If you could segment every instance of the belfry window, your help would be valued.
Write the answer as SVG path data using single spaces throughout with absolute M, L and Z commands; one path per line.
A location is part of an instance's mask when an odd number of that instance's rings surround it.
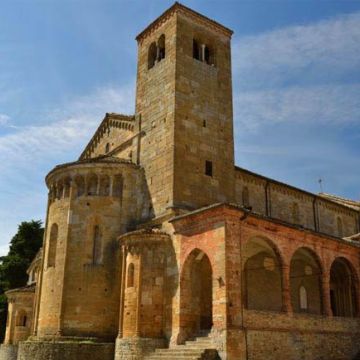
M 193 39 L 193 58 L 200 61 L 213 66 L 214 64 L 214 52 L 213 50 L 208 44 L 202 43 L 195 39 Z
M 155 65 L 157 54 L 157 50 L 156 43 L 154 42 L 150 45 L 148 53 L 148 69 L 150 69 Z
M 158 39 L 156 43 L 155 42 L 151 43 L 151 44 L 148 51 L 148 69 L 151 69 L 158 62 L 165 58 L 166 53 L 165 44 L 165 36 L 163 33 Z
M 161 35 L 159 38 L 158 43 L 158 53 L 157 60 L 160 61 L 165 58 L 165 35 Z
M 193 42 L 193 58 L 197 60 L 201 60 L 200 55 L 200 50 L 199 45 L 197 41 L 197 40 L 194 39 Z

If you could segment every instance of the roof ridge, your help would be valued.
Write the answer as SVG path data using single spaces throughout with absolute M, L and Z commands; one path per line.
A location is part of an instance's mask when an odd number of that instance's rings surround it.
M 216 21 L 184 5 L 177 1 L 173 5 L 166 10 L 158 17 L 152 22 L 142 31 L 136 36 L 136 41 L 142 41 L 146 34 L 150 31 L 158 27 L 171 16 L 177 11 L 181 11 L 186 14 L 194 17 L 207 23 L 222 32 L 226 35 L 231 36 L 233 33 L 233 31 Z

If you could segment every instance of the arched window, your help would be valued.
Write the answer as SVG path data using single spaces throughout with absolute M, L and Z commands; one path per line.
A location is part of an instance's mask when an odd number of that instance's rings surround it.
M 211 55 L 210 48 L 207 46 L 205 46 L 204 53 L 204 62 L 208 64 L 210 64 L 211 60 Z
M 25 327 L 27 326 L 27 315 L 25 311 L 24 310 L 20 310 L 17 315 L 16 320 L 16 326 L 20 326 Z
M 68 178 L 67 178 L 64 183 L 64 196 L 65 198 L 69 197 L 70 193 L 71 180 Z
M 103 196 L 109 196 L 110 190 L 110 180 L 109 176 L 105 175 L 100 178 L 100 195 Z
M 342 238 L 343 236 L 343 226 L 342 219 L 339 217 L 337 217 L 337 231 L 338 237 Z
M 49 244 L 48 253 L 48 259 L 47 266 L 50 267 L 55 267 L 56 261 L 57 240 L 58 238 L 58 226 L 55 222 L 54 224 L 52 224 L 50 232 Z
M 243 205 L 244 207 L 248 207 L 250 206 L 250 202 L 249 193 L 248 187 L 245 186 L 243 189 L 242 194 Z
M 150 46 L 148 52 L 148 69 L 151 69 L 155 64 L 157 56 L 157 49 L 156 44 L 154 41 Z
M 299 298 L 300 310 L 305 311 L 308 309 L 308 304 L 307 291 L 305 287 L 303 286 L 301 286 L 299 290 Z
M 96 195 L 97 193 L 97 186 L 98 180 L 96 175 L 92 175 L 89 177 L 88 184 L 87 195 Z
M 123 182 L 122 176 L 121 175 L 117 175 L 114 177 L 113 188 L 113 196 L 120 197 L 122 196 Z
M 295 224 L 299 224 L 300 222 L 299 206 L 297 202 L 294 202 L 292 205 L 292 220 Z
M 63 196 L 63 186 L 62 182 L 59 182 L 57 185 L 57 199 L 60 200 Z
M 199 44 L 197 40 L 193 39 L 193 58 L 197 60 L 201 60 L 200 53 L 201 55 L 200 50 Z
M 135 264 L 131 263 L 128 265 L 127 276 L 127 287 L 132 287 L 134 286 L 134 282 L 135 270 L 134 265 Z
M 160 61 L 165 58 L 165 36 L 164 34 L 160 36 L 158 42 L 158 61 Z
M 105 153 L 108 153 L 110 150 L 110 143 L 106 143 L 105 149 Z
M 93 264 L 100 264 L 101 262 L 102 247 L 102 243 L 100 229 L 98 225 L 96 225 L 95 227 L 94 225 L 93 240 Z
M 75 178 L 76 190 L 76 196 L 79 197 L 83 195 L 84 195 L 85 191 L 85 182 L 83 177 L 82 176 L 78 176 Z

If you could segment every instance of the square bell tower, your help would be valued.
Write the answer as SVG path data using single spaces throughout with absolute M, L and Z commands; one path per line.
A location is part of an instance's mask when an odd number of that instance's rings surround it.
M 232 31 L 212 20 L 178 3 L 176 3 L 138 35 L 138 60 L 136 106 L 136 112 L 142 136 L 138 146 L 138 160 L 144 169 L 153 206 L 153 215 L 161 216 L 171 209 L 180 209 L 189 210 L 219 202 L 229 202 L 234 200 L 234 154 L 231 67 L 231 41 Z

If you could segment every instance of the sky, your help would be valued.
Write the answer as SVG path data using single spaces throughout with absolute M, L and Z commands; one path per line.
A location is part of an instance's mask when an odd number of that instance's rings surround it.
M 360 1 L 290 0 L 205 1 L 201 0 L 183 0 L 184 4 L 234 30 L 232 49 L 235 149 L 236 165 L 315 193 L 320 192 L 319 177 L 322 181 L 323 191 L 360 201 Z M 137 47 L 135 36 L 174 2 L 163 0 L 111 0 L 1 0 L 0 23 L 0 255 L 7 253 L 8 245 L 20 222 L 45 218 L 47 195 L 44 177 L 56 164 L 76 160 L 106 112 L 133 113 L 135 88 Z

